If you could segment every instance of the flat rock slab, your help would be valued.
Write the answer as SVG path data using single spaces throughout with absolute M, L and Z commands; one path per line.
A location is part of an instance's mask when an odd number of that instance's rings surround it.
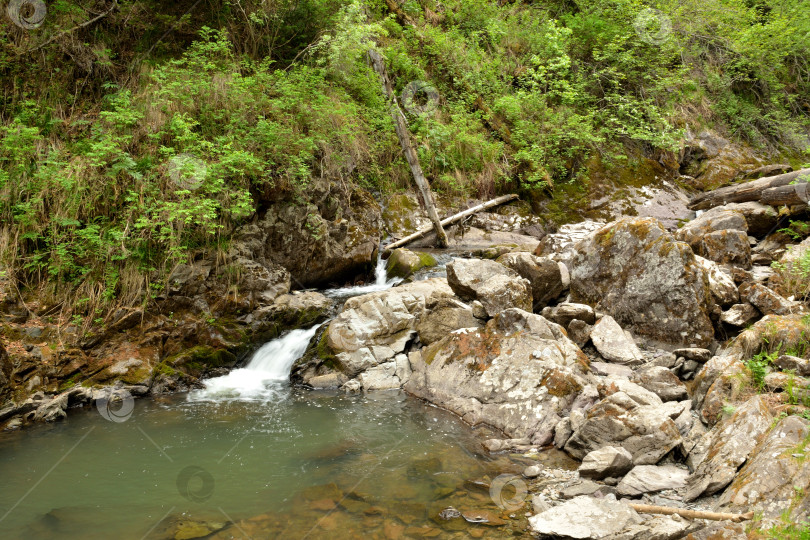
M 619 477 L 630 471 L 633 466 L 633 457 L 626 449 L 619 447 L 607 446 L 590 452 L 583 458 L 582 463 L 578 470 L 580 476 L 584 478 L 599 479 L 610 477 Z
M 530 527 L 534 533 L 558 538 L 573 539 L 599 539 L 606 538 L 621 531 L 629 526 L 641 523 L 643 519 L 627 504 L 622 502 L 603 499 L 597 499 L 585 496 L 580 496 L 529 518 Z
M 593 327 L 590 334 L 591 339 L 599 353 L 607 360 L 625 365 L 633 365 L 641 363 L 643 359 L 642 353 L 633 341 L 629 339 L 617 322 L 610 315 L 604 315 Z
M 685 486 L 689 471 L 685 469 L 670 465 L 657 466 L 653 465 L 640 465 L 635 467 L 622 479 L 617 488 L 619 494 L 625 496 L 637 496 L 647 493 L 651 493 L 671 489 L 679 489 Z

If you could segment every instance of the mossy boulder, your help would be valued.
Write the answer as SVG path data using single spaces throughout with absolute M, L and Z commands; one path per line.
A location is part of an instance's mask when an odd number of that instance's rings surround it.
M 437 261 L 433 256 L 424 252 L 414 252 L 404 248 L 399 248 L 392 252 L 387 262 L 386 268 L 387 276 L 391 278 L 397 277 L 402 278 L 406 278 L 423 268 L 437 266 Z
M 164 363 L 167 367 L 187 373 L 193 376 L 198 377 L 211 370 L 218 368 L 231 368 L 236 364 L 237 358 L 233 353 L 225 349 L 217 349 L 203 345 L 199 345 L 183 351 L 166 359 Z
M 674 239 L 655 218 L 626 218 L 607 225 L 591 234 L 577 244 L 576 254 L 570 263 L 572 301 L 591 305 L 612 316 L 624 328 L 655 341 L 683 347 L 693 346 L 704 347 L 713 341 L 714 329 L 709 315 L 714 307 L 714 301 L 706 275 L 689 246 Z

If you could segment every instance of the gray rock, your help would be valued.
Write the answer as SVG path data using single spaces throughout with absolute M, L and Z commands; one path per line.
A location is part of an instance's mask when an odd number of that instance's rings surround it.
M 580 477 L 599 480 L 608 477 L 622 476 L 632 469 L 633 465 L 633 457 L 625 448 L 610 446 L 606 446 L 595 450 L 594 450 L 585 455 L 578 470 Z
M 803 376 L 810 376 L 810 360 L 788 355 L 782 355 L 775 360 L 773 364 L 776 367 L 784 371 L 793 371 L 796 375 Z
M 416 252 L 411 251 L 405 248 L 398 248 L 392 252 L 386 264 L 386 271 L 389 278 L 397 277 L 404 278 L 408 277 L 423 268 L 428 267 L 435 266 L 437 263 L 436 259 L 428 253 Z
M 630 367 L 618 364 L 601 362 L 591 362 L 590 365 L 592 371 L 596 374 L 602 376 L 612 376 L 621 377 L 629 379 L 633 375 L 634 371 Z
M 748 303 L 736 304 L 721 314 L 720 321 L 740 328 L 745 327 L 754 322 L 761 314 L 754 306 Z
M 535 255 L 542 256 L 546 256 L 563 263 L 570 269 L 571 265 L 570 263 L 577 253 L 576 244 L 594 232 L 605 226 L 605 222 L 588 221 L 585 221 L 573 224 L 567 224 L 560 227 L 557 232 L 545 235 L 535 250 Z
M 452 297 L 443 297 L 436 302 L 428 301 L 427 306 L 416 327 L 420 340 L 423 344 L 428 345 L 441 339 L 450 333 L 461 328 L 476 328 L 484 326 L 475 316 L 471 307 Z
M 785 315 L 803 311 L 802 305 L 798 302 L 790 301 L 768 288 L 758 283 L 747 283 L 740 286 L 739 291 L 742 299 L 756 307 L 761 312 L 766 315 L 772 314 Z
M 527 478 L 534 478 L 540 475 L 543 469 L 540 465 L 532 465 L 525 468 L 523 472 L 523 476 Z
M 574 320 L 580 320 L 591 325 L 597 322 L 593 308 L 585 304 L 581 304 L 564 302 L 554 307 L 547 307 L 543 309 L 542 313 L 544 317 L 566 328 Z
M 66 411 L 68 404 L 68 397 L 67 393 L 63 393 L 51 400 L 49 400 L 41 404 L 36 410 L 33 416 L 34 421 L 51 422 L 64 419 L 67 416 Z
M 596 305 L 596 309 L 612 316 L 621 325 L 636 334 L 677 346 L 704 346 L 710 343 L 715 332 L 709 315 L 714 302 L 704 270 L 698 265 L 690 248 L 672 237 L 654 218 L 624 218 L 595 232 L 577 245 L 578 252 L 571 264 L 571 296 L 573 301 Z
M 560 538 L 585 539 L 602 539 L 618 533 L 629 526 L 641 523 L 642 519 L 630 506 L 623 502 L 580 496 L 529 518 L 530 529 L 536 534 Z
M 725 205 L 725 208 L 742 213 L 745 218 L 749 234 L 756 236 L 763 236 L 771 232 L 778 221 L 778 214 L 773 207 L 754 201 L 741 203 L 733 203 Z
M 687 388 L 672 371 L 664 367 L 658 366 L 652 366 L 650 367 L 644 367 L 636 371 L 634 381 L 642 387 L 654 393 L 660 397 L 662 401 L 678 401 L 685 400 L 688 396 Z
M 625 365 L 639 365 L 643 360 L 643 355 L 639 349 L 633 341 L 629 339 L 617 322 L 610 315 L 604 315 L 593 327 L 590 334 L 591 340 L 602 357 L 609 361 Z
M 616 392 L 594 405 L 588 412 L 585 420 L 566 443 L 565 450 L 575 458 L 581 459 L 591 451 L 608 445 L 622 447 L 632 455 L 634 464 L 655 464 L 671 450 L 682 442 L 682 438 L 673 420 L 668 416 L 669 412 L 663 405 L 640 405 L 623 392 Z
M 570 417 L 566 417 L 559 421 L 555 428 L 555 432 L 553 442 L 554 446 L 559 449 L 563 448 L 573 432 L 571 425 Z
M 490 318 L 503 310 L 515 307 L 527 311 L 532 311 L 532 295 L 529 281 L 520 277 L 516 272 L 494 261 L 482 259 L 454 259 L 447 267 L 447 281 L 453 291 L 464 300 L 479 300 Z
M 671 465 L 640 465 L 633 468 L 622 480 L 617 487 L 619 495 L 635 497 L 643 494 L 672 489 L 679 489 L 685 486 L 689 470 Z
M 412 394 L 458 414 L 471 425 L 486 423 L 503 431 L 510 437 L 529 437 L 533 444 L 547 444 L 552 441 L 556 425 L 571 409 L 575 401 L 591 381 L 586 369 L 587 359 L 577 346 L 566 337 L 563 329 L 540 316 L 517 309 L 509 309 L 498 314 L 482 329 L 464 329 L 454 332 L 409 357 L 413 372 L 404 389 Z
M 711 350 L 700 348 L 680 348 L 672 352 L 677 356 L 683 357 L 689 360 L 693 360 L 699 362 L 700 364 L 704 364 L 713 357 Z
M 659 406 L 663 405 L 663 400 L 654 393 L 631 381 L 624 377 L 611 375 L 599 382 L 599 392 L 602 397 L 606 397 L 615 393 L 621 392 L 640 405 L 650 405 Z
M 753 510 L 766 518 L 777 519 L 787 514 L 792 523 L 802 523 L 810 517 L 810 471 L 806 461 L 806 448 L 798 453 L 797 450 L 810 434 L 810 422 L 796 416 L 790 416 L 781 420 L 762 443 L 753 451 L 749 459 L 736 476 L 733 482 L 721 495 L 718 504 L 724 511 L 737 512 L 746 512 Z
M 715 426 L 705 437 L 704 452 L 698 451 L 698 454 L 705 454 L 702 460 L 696 461 L 694 473 L 687 479 L 687 489 L 684 497 L 685 501 L 691 501 L 703 495 L 711 495 L 725 488 L 734 478 L 739 467 L 744 463 L 762 435 L 770 429 L 772 418 L 761 396 L 755 396 L 738 409 L 731 417 Z
M 538 257 L 530 253 L 522 252 L 514 252 L 505 254 L 498 258 L 497 262 L 513 270 L 522 277 L 528 280 L 531 284 L 534 312 L 544 307 L 550 302 L 559 297 L 568 286 L 564 279 L 569 281 L 567 267 L 549 258 Z
M 346 376 L 341 373 L 331 373 L 323 375 L 312 377 L 308 383 L 311 386 L 316 389 L 325 389 L 338 388 L 348 381 L 347 380 Z
M 561 497 L 565 499 L 571 499 L 575 497 L 586 495 L 591 495 L 599 491 L 603 486 L 590 480 L 581 480 L 570 485 L 562 489 L 560 493 Z
M 739 294 L 738 289 L 731 274 L 722 269 L 718 264 L 712 261 L 696 255 L 695 260 L 703 269 L 709 281 L 709 287 L 717 303 L 723 306 L 729 306 L 739 302 Z
M 586 343 L 590 340 L 590 336 L 593 326 L 579 319 L 573 319 L 568 326 L 568 333 L 570 338 L 580 347 L 584 347 Z

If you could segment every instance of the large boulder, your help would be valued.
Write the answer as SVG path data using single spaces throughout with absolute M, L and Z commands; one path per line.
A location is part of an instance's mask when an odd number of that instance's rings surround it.
M 778 212 L 771 206 L 754 201 L 739 203 L 732 203 L 725 205 L 726 209 L 741 213 L 745 217 L 748 233 L 757 237 L 761 237 L 766 235 L 773 231 L 779 220 Z
M 687 469 L 670 465 L 637 465 L 618 483 L 617 490 L 620 495 L 633 497 L 664 490 L 673 490 L 683 488 L 689 473 Z
M 294 365 L 291 377 L 296 382 L 309 383 L 309 379 L 338 371 L 350 379 L 375 366 L 393 361 L 396 355 L 404 352 L 407 344 L 415 338 L 417 322 L 424 313 L 429 298 L 439 301 L 442 297 L 452 297 L 453 293 L 444 279 L 435 278 L 403 285 L 387 290 L 350 298 L 344 305 L 343 309 L 330 323 L 317 340 L 317 345 L 310 348 L 301 360 Z
M 637 384 L 659 396 L 664 401 L 681 401 L 687 399 L 688 395 L 687 388 L 671 370 L 663 366 L 646 366 L 641 368 L 634 373 L 634 379 Z
M 737 409 L 732 416 L 719 423 L 703 438 L 693 450 L 690 456 L 695 469 L 687 480 L 687 487 L 684 497 L 685 501 L 691 501 L 701 496 L 714 494 L 723 489 L 734 479 L 738 469 L 747 459 L 761 437 L 769 431 L 773 419 L 762 396 L 755 396 Z
M 571 293 L 573 301 L 597 305 L 598 309 L 613 316 L 618 323 L 636 333 L 667 344 L 706 346 L 711 342 L 714 331 L 709 315 L 714 303 L 705 273 L 696 262 L 693 252 L 687 245 L 677 241 L 654 219 L 625 218 L 606 226 L 580 242 L 577 246 L 578 253 L 571 262 Z
M 806 521 L 810 515 L 810 469 L 804 460 L 805 446 L 810 434 L 810 422 L 795 415 L 783 419 L 753 451 L 749 460 L 735 477 L 732 483 L 720 497 L 718 503 L 723 510 L 742 513 L 752 510 L 761 513 L 764 518 L 776 519 L 788 513 L 791 522 L 798 523 Z M 800 447 L 804 449 L 797 452 Z
M 257 225 L 263 236 L 262 248 L 266 257 L 288 269 L 297 283 L 306 287 L 348 280 L 368 270 L 380 243 L 380 206 L 369 193 L 357 187 L 346 193 L 338 193 L 333 183 L 314 181 L 307 191 L 308 203 L 288 201 L 271 204 Z
M 527 252 L 516 252 L 505 254 L 498 258 L 497 262 L 513 270 L 531 283 L 534 310 L 540 309 L 559 297 L 568 287 L 570 283 L 570 277 L 566 266 L 549 258 L 539 257 Z
M 576 245 L 591 234 L 605 226 L 605 222 L 591 221 L 585 221 L 573 224 L 568 224 L 561 226 L 557 232 L 545 235 L 533 253 L 538 256 L 548 257 L 565 264 L 570 268 L 570 261 L 577 255 L 577 250 Z
M 494 261 L 483 259 L 456 259 L 447 265 L 447 281 L 452 290 L 463 300 L 480 300 L 489 318 L 506 309 L 515 308 L 532 311 L 532 294 L 530 282 L 522 277 L 516 272 Z
M 804 311 L 803 307 L 800 303 L 788 300 L 767 287 L 758 283 L 749 282 L 742 285 L 738 288 L 742 299 L 758 308 L 760 312 L 766 315 L 774 314 L 781 315 L 787 315 Z
M 410 356 L 412 375 L 404 389 L 410 393 L 456 413 L 472 425 L 485 423 L 497 428 L 512 438 L 528 438 L 535 444 L 547 444 L 552 440 L 555 425 L 571 410 L 582 390 L 591 382 L 587 372 L 587 359 L 577 346 L 567 338 L 563 329 L 540 316 L 518 309 L 508 309 L 498 314 L 482 329 L 461 329 L 450 334 L 443 339 Z
M 676 425 L 670 415 L 678 417 L 681 413 L 668 408 L 652 393 L 653 404 L 641 404 L 624 392 L 620 391 L 608 396 L 588 410 L 585 417 L 566 444 L 565 449 L 569 454 L 578 459 L 582 459 L 590 452 L 605 446 L 613 446 L 625 448 L 633 457 L 634 464 L 655 464 L 670 451 L 681 443 L 682 438 Z

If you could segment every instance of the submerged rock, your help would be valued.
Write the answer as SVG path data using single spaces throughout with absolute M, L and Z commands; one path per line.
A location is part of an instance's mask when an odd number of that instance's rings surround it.
M 578 253 L 571 262 L 571 294 L 574 301 L 587 303 L 612 316 L 621 325 L 629 329 L 635 334 L 670 344 L 684 346 L 705 346 L 711 342 L 714 330 L 709 314 L 714 303 L 705 273 L 697 263 L 691 248 L 677 241 L 654 219 L 625 218 L 604 227 L 577 244 Z
M 555 426 L 570 409 L 589 380 L 587 373 L 587 359 L 577 346 L 566 337 L 562 328 L 540 316 L 518 309 L 509 309 L 500 313 L 482 329 L 462 329 L 410 356 L 412 375 L 404 390 L 463 416 L 464 420 L 473 425 L 485 423 L 504 431 L 508 436 L 517 438 L 528 437 L 533 444 L 548 444 L 552 439 Z

